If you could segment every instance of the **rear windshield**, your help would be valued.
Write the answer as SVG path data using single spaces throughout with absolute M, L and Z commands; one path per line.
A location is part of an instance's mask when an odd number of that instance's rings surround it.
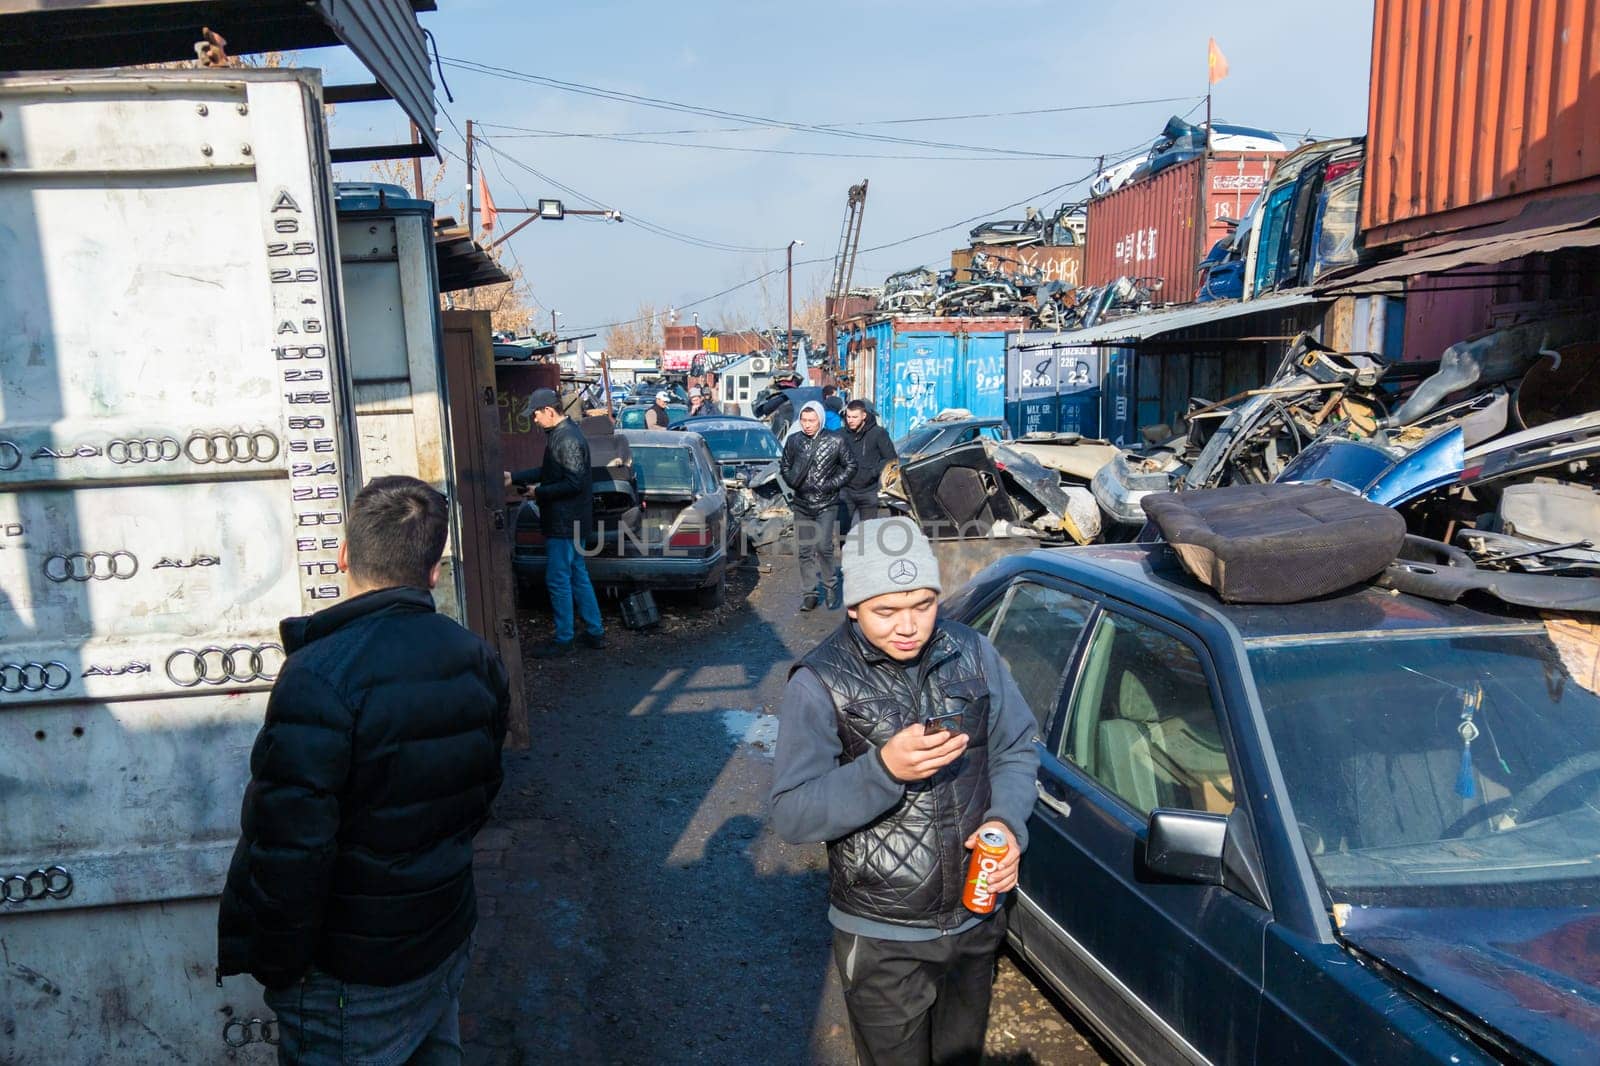
M 780 446 L 771 431 L 763 427 L 739 427 L 735 428 L 699 428 L 695 430 L 705 441 L 713 456 L 719 460 L 754 459 L 777 459 L 780 455 Z
M 636 479 L 642 492 L 667 492 L 693 494 L 695 487 L 695 468 L 694 457 L 688 448 L 678 447 L 634 445 L 632 451 Z

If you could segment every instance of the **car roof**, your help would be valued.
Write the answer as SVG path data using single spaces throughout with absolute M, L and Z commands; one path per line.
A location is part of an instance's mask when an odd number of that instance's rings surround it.
M 1533 617 L 1515 609 L 1489 610 L 1436 601 L 1382 589 L 1369 585 L 1304 602 L 1274 605 L 1225 603 L 1183 569 L 1172 549 L 1166 544 L 1120 544 L 1041 549 L 1019 557 L 1019 569 L 1036 569 L 1085 584 L 1131 602 L 1148 602 L 1151 593 L 1175 600 L 1231 624 L 1249 646 L 1331 635 L 1368 636 L 1445 629 L 1521 627 Z

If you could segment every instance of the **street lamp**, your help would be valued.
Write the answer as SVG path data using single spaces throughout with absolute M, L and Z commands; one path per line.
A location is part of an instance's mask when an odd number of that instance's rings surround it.
M 792 283 L 793 251 L 796 246 L 804 246 L 805 242 L 801 239 L 793 239 L 788 245 L 786 251 L 787 265 L 786 269 L 787 279 L 787 319 L 785 347 L 786 351 L 786 364 L 792 368 L 794 364 L 793 357 L 793 287 Z

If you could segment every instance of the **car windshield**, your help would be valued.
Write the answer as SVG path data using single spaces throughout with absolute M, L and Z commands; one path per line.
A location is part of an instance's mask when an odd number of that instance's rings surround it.
M 720 461 L 750 459 L 777 459 L 781 453 L 780 446 L 770 430 L 760 427 L 696 428 L 692 424 L 687 428 L 693 428 L 705 441 L 713 456 Z
M 941 425 L 932 425 L 913 430 L 894 444 L 898 455 L 916 454 L 926 449 L 945 427 Z
M 631 450 L 637 483 L 642 492 L 693 494 L 695 482 L 693 454 L 686 447 L 634 445 Z
M 1600 627 L 1556 621 L 1482 627 L 1441 635 L 1441 631 L 1251 640 L 1250 661 L 1272 740 L 1302 836 L 1332 901 L 1379 906 L 1424 906 L 1442 902 L 1499 907 L 1562 905 L 1595 898 L 1600 886 L 1600 679 L 1596 667 Z

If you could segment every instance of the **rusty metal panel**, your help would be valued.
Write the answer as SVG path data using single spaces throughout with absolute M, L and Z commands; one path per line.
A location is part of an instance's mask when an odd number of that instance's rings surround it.
M 510 676 L 511 701 L 509 747 L 526 750 L 530 742 L 520 645 L 516 625 L 514 580 L 511 567 L 511 526 L 505 505 L 502 474 L 506 467 L 501 451 L 490 312 L 484 311 L 452 311 L 443 313 L 443 348 L 451 415 L 452 452 L 455 462 L 452 503 L 461 538 L 466 614 L 465 624 L 498 651 Z
M 1045 282 L 1057 281 L 1074 286 L 1081 283 L 1084 250 L 1083 246 L 1055 246 L 1033 245 L 1019 248 L 1000 246 L 954 249 L 951 254 L 951 266 L 957 273 L 957 278 L 964 278 L 976 252 L 981 251 L 988 255 L 999 272 L 1009 277 L 1015 276 L 1019 271 L 1038 274 Z
M 1183 163 L 1090 202 L 1088 209 L 1088 232 L 1083 284 L 1101 286 L 1123 275 L 1164 278 L 1163 299 L 1167 302 L 1189 302 L 1197 285 L 1197 262 L 1214 243 L 1230 233 L 1222 218 L 1239 219 L 1262 189 L 1282 153 L 1229 153 Z M 1205 204 L 1200 206 L 1202 172 L 1205 177 Z M 1205 228 L 1197 236 L 1197 225 Z
M 338 603 L 345 589 L 335 560 L 349 491 L 359 482 L 321 109 L 316 76 L 303 71 L 179 72 L 0 80 L 0 549 L 0 778 L 5 790 L 0 877 L 47 871 L 46 890 L 0 904 L 0 932 L 9 964 L 0 971 L 0 1062 L 270 1062 L 260 988 L 247 978 L 214 981 L 216 902 L 236 838 L 249 755 L 282 653 L 278 620 Z
M 542 465 L 545 447 L 545 434 L 537 428 L 527 407 L 533 392 L 540 388 L 560 389 L 560 368 L 555 362 L 543 363 L 500 363 L 494 369 L 497 410 L 502 454 L 507 470 L 522 470 Z
M 1600 187 L 1600 5 L 1593 0 L 1378 0 L 1375 10 L 1362 226 L 1369 248 L 1511 219 L 1532 196 Z

